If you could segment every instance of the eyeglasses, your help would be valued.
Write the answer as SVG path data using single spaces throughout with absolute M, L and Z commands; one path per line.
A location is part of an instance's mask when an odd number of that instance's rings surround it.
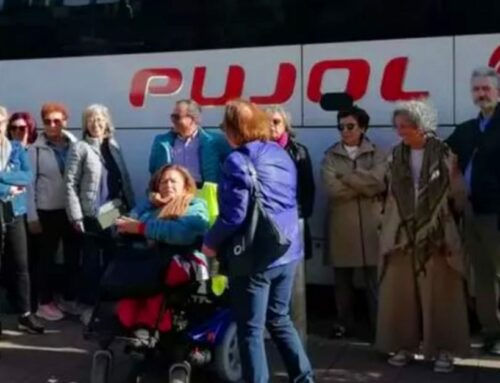
M 349 123 L 345 124 L 339 124 L 338 129 L 338 130 L 342 132 L 343 130 L 347 129 L 349 131 L 353 130 L 356 126 L 356 124 L 352 123 Z
M 63 120 L 61 119 L 43 119 L 43 121 L 44 125 L 49 126 L 55 125 L 56 126 L 61 126 L 63 124 Z
M 175 121 L 179 121 L 181 119 L 185 117 L 191 117 L 191 116 L 187 114 L 185 115 L 181 115 L 177 113 L 173 113 L 170 115 L 171 119 L 171 120 Z
M 19 131 L 23 133 L 26 132 L 27 128 L 27 125 L 11 125 L 9 128 L 9 130 L 14 132 Z
M 280 125 L 278 124 L 282 123 L 282 120 L 278 119 L 272 119 L 272 124 L 275 126 Z

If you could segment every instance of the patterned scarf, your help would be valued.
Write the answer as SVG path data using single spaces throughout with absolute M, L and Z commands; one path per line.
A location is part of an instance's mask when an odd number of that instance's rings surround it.
M 415 204 L 415 190 L 411 170 L 411 148 L 403 143 L 393 149 L 393 160 L 390 166 L 393 194 L 396 200 L 401 221 L 399 230 L 404 230 L 408 238 L 408 245 L 415 257 L 417 264 L 417 274 L 425 271 L 425 265 L 434 251 L 441 248 L 444 243 L 444 216 L 448 202 L 449 176 L 445 160 L 448 153 L 448 147 L 435 137 L 429 137 L 425 144 L 420 177 L 418 185 L 418 195 L 417 200 Z

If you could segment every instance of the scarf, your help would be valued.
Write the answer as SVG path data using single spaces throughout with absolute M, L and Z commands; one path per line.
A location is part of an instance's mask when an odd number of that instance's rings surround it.
M 287 132 L 286 131 L 275 141 L 283 148 L 285 148 L 287 145 L 289 140 L 289 136 Z
M 445 159 L 448 154 L 448 147 L 435 137 L 429 137 L 425 143 L 420 178 L 419 177 L 417 202 L 415 204 L 415 189 L 411 171 L 411 147 L 401 144 L 393 149 L 393 161 L 390 166 L 392 181 L 392 189 L 401 219 L 400 230 L 404 230 L 407 235 L 409 248 L 415 257 L 418 274 L 425 271 L 425 266 L 434 250 L 441 248 L 444 243 L 444 216 L 447 210 L 448 196 L 450 181 Z
M 177 219 L 185 215 L 190 203 L 194 196 L 190 194 L 186 194 L 182 196 L 176 197 L 163 197 L 158 193 L 150 193 L 150 201 L 155 207 L 159 208 L 159 212 L 156 218 L 165 219 Z

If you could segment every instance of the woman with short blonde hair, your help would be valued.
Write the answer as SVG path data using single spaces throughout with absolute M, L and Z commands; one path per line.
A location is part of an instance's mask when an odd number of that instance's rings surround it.
M 103 105 L 93 104 L 86 108 L 82 115 L 82 121 L 83 139 L 73 144 L 69 151 L 65 175 L 66 191 L 66 210 L 69 218 L 76 230 L 82 233 L 89 232 L 97 235 L 84 235 L 83 248 L 84 255 L 82 268 L 84 277 L 84 285 L 81 289 L 81 302 L 87 305 L 93 305 L 97 299 L 99 286 L 99 278 L 110 257 L 111 233 L 109 227 L 103 230 L 97 219 L 103 206 L 112 203 L 124 211 L 130 210 L 134 205 L 134 196 L 128 170 L 119 145 L 113 137 L 114 129 L 109 109 Z M 82 316 L 82 322 L 87 322 L 90 317 L 90 306 Z M 100 253 L 102 253 L 104 262 L 101 262 Z

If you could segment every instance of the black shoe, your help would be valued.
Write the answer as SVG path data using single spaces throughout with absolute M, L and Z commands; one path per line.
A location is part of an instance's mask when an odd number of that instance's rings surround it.
M 331 335 L 332 338 L 340 339 L 345 338 L 350 335 L 346 327 L 339 324 L 335 324 L 333 327 L 333 329 Z
M 22 331 L 24 331 L 31 334 L 43 334 L 45 329 L 44 328 L 44 327 L 39 321 L 34 314 L 30 314 L 26 316 L 22 316 L 18 318 L 18 329 Z

